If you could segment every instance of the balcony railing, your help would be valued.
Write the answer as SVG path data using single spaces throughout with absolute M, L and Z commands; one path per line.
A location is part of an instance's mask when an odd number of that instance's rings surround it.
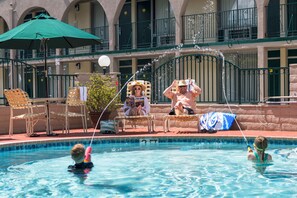
M 151 21 L 142 21 L 134 23 L 116 24 L 117 45 L 117 49 L 120 50 L 130 49 L 137 48 L 144 48 L 157 47 L 167 45 L 175 45 L 175 18 L 166 18 L 162 19 L 158 19 Z
M 246 9 L 241 9 L 226 11 L 199 14 L 191 15 L 187 15 L 183 16 L 183 26 L 184 43 L 199 43 L 227 41 L 231 40 L 242 39 L 257 39 L 257 8 L 244 8 Z
M 217 21 L 217 17 L 216 13 L 204 13 L 206 14 L 201 14 L 187 15 L 183 16 L 183 35 L 185 43 L 202 43 L 211 41 L 216 41 L 217 33 L 217 26 L 218 22 Z

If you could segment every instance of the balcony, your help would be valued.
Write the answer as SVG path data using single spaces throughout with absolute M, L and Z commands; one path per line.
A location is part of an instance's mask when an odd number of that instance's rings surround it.
M 185 15 L 183 18 L 183 22 L 184 26 L 183 29 L 184 43 L 199 43 L 220 42 L 232 40 L 240 40 L 244 39 L 248 40 L 253 39 L 257 39 L 257 12 L 256 8 L 248 8 L 244 9 L 240 9 L 227 11 L 190 15 Z
M 158 19 L 151 21 L 141 21 L 134 23 L 118 24 L 116 25 L 117 45 L 117 50 L 124 50 L 136 48 L 145 48 L 158 47 L 166 45 L 175 45 L 175 18 L 165 18 L 163 19 Z

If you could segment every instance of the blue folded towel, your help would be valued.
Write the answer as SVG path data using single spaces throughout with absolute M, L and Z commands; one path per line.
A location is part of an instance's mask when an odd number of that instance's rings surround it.
M 224 130 L 229 130 L 232 125 L 234 121 L 236 116 L 235 114 L 218 112 L 211 112 L 204 114 L 200 119 L 200 129 L 203 130 L 211 131 Z

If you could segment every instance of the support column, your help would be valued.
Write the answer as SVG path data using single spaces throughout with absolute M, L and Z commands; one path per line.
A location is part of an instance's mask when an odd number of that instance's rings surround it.
M 135 73 L 137 70 L 137 58 L 132 58 L 132 74 L 136 74 Z M 135 76 L 134 79 L 135 81 Z
M 109 51 L 114 51 L 116 47 L 116 41 L 118 41 L 118 39 L 116 39 L 115 28 L 114 24 L 113 23 L 108 25 L 110 26 L 108 27 L 109 31 Z
M 262 46 L 258 46 L 257 48 L 258 52 L 258 68 L 266 68 L 267 66 L 267 50 L 266 48 Z M 268 93 L 265 93 L 265 90 L 268 90 L 268 84 L 267 79 L 263 78 L 266 77 L 263 75 L 261 76 L 260 77 L 260 101 L 263 101 L 265 97 Z M 265 85 L 266 87 L 263 86 Z
M 3 18 L 0 19 L 0 25 L 1 23 L 0 28 L 0 34 L 3 34 L 5 30 L 4 29 L 4 24 L 5 22 Z M 5 49 L 0 49 L 0 53 L 1 57 L 3 57 L 4 59 L 5 55 Z
M 287 49 L 285 48 L 280 48 L 280 67 L 287 67 L 288 65 L 288 56 Z M 283 89 L 288 86 L 288 85 L 285 80 L 285 76 L 284 73 L 281 72 L 280 77 L 280 84 L 281 90 L 280 95 L 283 96 L 287 94 L 287 93 L 284 92 L 287 90 Z
M 267 15 L 265 6 L 267 6 L 269 1 L 270 0 L 256 0 L 257 7 L 258 23 L 258 35 L 257 33 L 258 39 L 263 38 L 265 38 L 265 36 L 267 28 Z
M 115 57 L 111 56 L 113 57 L 110 57 L 111 62 L 110 65 L 110 70 L 109 74 L 111 77 L 115 82 L 116 87 L 118 92 L 121 88 L 120 80 L 121 74 L 119 71 L 118 61 Z
M 119 72 L 118 62 L 116 58 L 115 60 L 115 57 L 113 57 L 109 56 L 109 57 L 111 61 L 109 68 L 110 66 L 110 73 L 117 72 Z
M 176 25 L 175 32 L 176 30 L 176 35 L 175 39 L 176 45 L 180 44 L 182 41 L 182 17 L 180 16 L 179 15 L 176 19 L 176 23 L 175 27 Z
M 12 63 L 10 67 L 11 67 L 10 70 L 11 75 L 10 76 L 9 82 L 9 86 L 11 89 L 15 88 L 14 86 L 17 82 L 17 78 L 15 78 L 16 68 L 14 67 L 14 63 L 12 60 Z M 12 4 L 10 8 L 10 19 L 11 23 L 10 25 L 11 29 L 14 28 L 14 5 Z M 17 50 L 10 50 L 10 59 L 15 59 L 16 51 Z
M 56 74 L 60 74 L 62 73 L 62 69 L 60 60 L 61 60 L 60 58 L 56 58 L 55 61 L 55 66 Z M 63 90 L 62 89 L 61 82 L 62 84 L 61 79 L 58 78 L 57 81 L 58 88 L 57 93 L 57 97 L 61 97 L 63 95 L 61 94 Z M 56 56 L 60 56 L 61 54 L 61 49 L 56 49 Z
M 131 17 L 132 33 L 132 49 L 136 49 L 137 47 L 137 23 L 136 25 L 137 21 L 137 1 L 135 0 L 131 0 Z

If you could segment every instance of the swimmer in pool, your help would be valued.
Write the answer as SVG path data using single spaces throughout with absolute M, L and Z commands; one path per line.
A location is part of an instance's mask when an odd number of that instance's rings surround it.
M 265 149 L 266 150 L 268 146 L 268 142 L 267 138 L 262 136 L 259 136 L 255 138 L 253 146 L 254 146 L 255 151 L 253 151 L 249 146 L 248 149 L 248 160 L 255 162 L 257 171 L 258 171 L 263 174 L 266 168 L 272 160 L 272 156 L 269 154 L 265 153 Z
M 90 160 L 90 156 L 87 156 L 86 155 L 86 151 L 83 144 L 75 144 L 71 150 L 71 156 L 75 163 L 74 165 L 69 165 L 68 167 L 68 171 L 73 172 L 79 172 L 88 173 L 94 165 L 93 164 Z M 91 154 L 89 153 L 87 153 L 89 155 Z M 90 153 L 91 151 L 91 150 L 89 151 Z M 89 148 L 87 149 L 88 150 L 89 150 Z

